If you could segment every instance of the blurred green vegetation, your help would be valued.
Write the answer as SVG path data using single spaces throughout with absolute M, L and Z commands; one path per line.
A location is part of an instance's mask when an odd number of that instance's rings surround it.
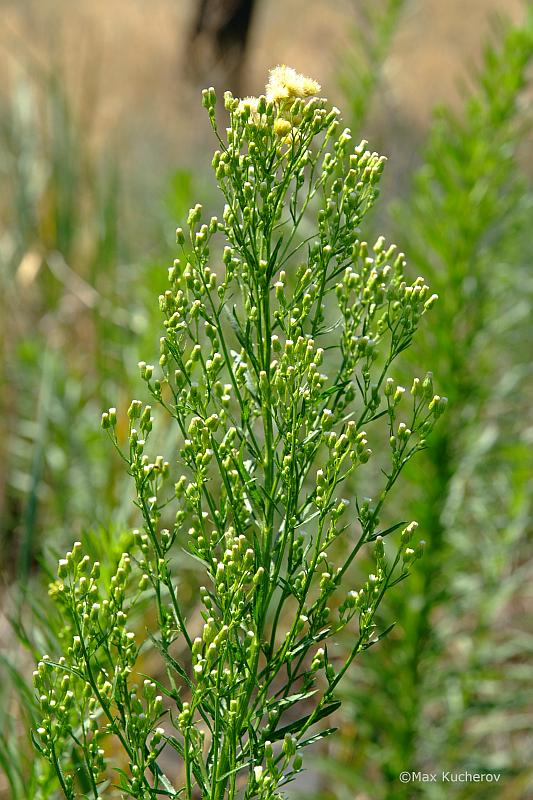
M 385 198 L 395 238 L 407 252 L 412 274 L 420 272 L 440 296 L 425 343 L 416 352 L 417 371 L 434 365 L 439 390 L 450 396 L 451 412 L 398 500 L 399 512 L 418 520 L 428 542 L 427 555 L 383 611 L 384 626 L 394 618 L 399 623 L 385 641 L 367 653 L 344 687 L 344 724 L 319 767 L 325 775 L 323 797 L 399 800 L 446 797 L 451 789 L 443 784 L 399 784 L 400 770 L 493 770 L 505 773 L 498 786 L 469 784 L 453 792 L 455 797 L 522 799 L 533 793 L 529 753 L 532 721 L 528 582 L 531 578 L 532 391 L 531 380 L 532 241 L 529 228 L 533 195 L 524 144 L 531 146 L 527 103 L 533 54 L 532 19 L 519 28 L 496 27 L 482 66 L 465 89 L 462 109 L 438 111 L 408 196 Z M 149 240 L 127 213 L 127 174 L 114 145 L 91 146 L 93 97 L 79 108 L 73 103 L 59 65 L 45 69 L 20 54 L 20 68 L 0 102 L 0 269 L 2 358 L 0 364 L 0 543 L 3 565 L 2 661 L 5 673 L 0 700 L 0 764 L 0 796 L 16 800 L 51 797 L 56 781 L 33 756 L 27 729 L 33 718 L 32 690 L 28 688 L 34 654 L 53 648 L 55 633 L 47 602 L 48 567 L 78 537 L 112 561 L 122 551 L 132 508 L 125 474 L 98 425 L 101 410 L 116 402 L 123 405 L 137 392 L 136 361 L 156 350 L 157 293 L 174 253 L 170 235 L 202 184 L 202 176 L 182 168 L 169 177 L 167 193 L 149 217 Z M 344 57 L 339 82 L 347 100 L 346 119 L 362 137 L 371 100 L 380 90 L 380 75 L 407 0 L 361 3 L 354 25 L 353 50 Z M 157 261 L 141 254 L 156 251 Z
M 4 189 L 0 212 L 5 233 L 0 242 L 0 286 L 2 294 L 2 429 L 0 461 L 1 545 L 19 579 L 24 580 L 49 542 L 60 552 L 87 523 L 95 525 L 113 518 L 124 520 L 128 504 L 107 445 L 95 423 L 104 407 L 114 399 L 129 398 L 132 369 L 144 344 L 151 341 L 157 294 L 173 251 L 160 231 L 187 210 L 192 178 L 189 172 L 179 171 L 169 180 L 169 192 L 154 220 L 153 238 L 160 243 L 157 263 L 142 258 L 143 245 L 125 214 L 120 160 L 113 147 L 101 153 L 91 146 L 89 108 L 75 109 L 64 87 L 64 76 L 55 68 L 46 73 L 30 62 L 11 86 L 7 104 L 0 111 L 0 168 Z

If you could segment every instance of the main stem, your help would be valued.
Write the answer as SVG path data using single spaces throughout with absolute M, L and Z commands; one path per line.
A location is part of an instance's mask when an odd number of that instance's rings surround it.
M 218 763 L 214 765 L 214 783 L 212 789 L 212 800 L 223 800 L 229 779 L 237 764 L 230 763 L 232 754 L 234 759 L 237 749 L 238 728 L 242 728 L 242 720 L 247 716 L 252 696 L 256 687 L 262 638 L 266 620 L 269 597 L 270 566 L 274 521 L 274 503 L 272 495 L 274 486 L 274 435 L 272 413 L 272 401 L 270 380 L 271 332 L 269 282 L 265 281 L 262 286 L 261 305 L 260 310 L 262 325 L 258 325 L 258 351 L 261 355 L 260 363 L 266 375 L 266 381 L 260 396 L 264 438 L 263 466 L 264 470 L 264 518 L 262 536 L 262 565 L 265 571 L 263 582 L 259 589 L 259 601 L 256 621 L 257 631 L 257 641 L 250 658 L 248 680 L 245 691 L 241 694 L 235 728 L 224 739 L 220 752 Z M 236 782 L 231 780 L 231 798 L 235 794 Z

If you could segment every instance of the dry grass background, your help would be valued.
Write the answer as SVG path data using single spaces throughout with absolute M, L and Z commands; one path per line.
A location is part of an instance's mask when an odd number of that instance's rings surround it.
M 71 95 L 80 109 L 88 105 L 91 112 L 87 135 L 96 147 L 115 142 L 134 187 L 158 194 L 170 170 L 199 158 L 206 160 L 212 145 L 209 129 L 198 107 L 199 85 L 187 78 L 187 42 L 196 0 L 31 0 L 4 1 L 0 8 L 0 93 L 30 56 L 45 65 L 60 64 L 66 74 Z M 385 151 L 402 157 L 391 159 L 397 170 L 406 168 L 416 157 L 416 149 L 436 102 L 454 103 L 458 97 L 458 81 L 469 65 L 476 64 L 489 28 L 491 15 L 499 12 L 515 20 L 522 14 L 519 0 L 413 0 L 407 6 L 385 67 L 382 84 L 367 124 L 371 134 L 376 129 Z M 267 69 L 277 63 L 287 63 L 320 79 L 330 100 L 341 103 L 336 81 L 338 65 L 350 43 L 350 30 L 358 0 L 258 0 L 242 81 L 244 94 L 261 92 Z M 220 83 L 215 69 L 204 75 L 205 83 Z

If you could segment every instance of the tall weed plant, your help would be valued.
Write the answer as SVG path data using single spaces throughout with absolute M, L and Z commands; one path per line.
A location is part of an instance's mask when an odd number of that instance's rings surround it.
M 388 626 L 375 624 L 382 600 L 406 575 L 423 550 L 414 523 L 381 523 L 391 491 L 405 467 L 425 445 L 447 402 L 434 392 L 431 373 L 414 378 L 408 391 L 389 376 L 390 365 L 412 344 L 421 319 L 436 300 L 421 277 L 410 282 L 404 277 L 405 256 L 381 237 L 370 247 L 363 237 L 364 218 L 376 200 L 384 160 L 340 126 L 339 112 L 318 97 L 320 86 L 285 66 L 272 70 L 265 96 L 240 100 L 224 95 L 229 124 L 224 133 L 219 128 L 214 90 L 204 91 L 204 104 L 219 144 L 212 163 L 224 205 L 223 216 L 206 218 L 201 204 L 190 209 L 186 229 L 176 231 L 181 254 L 168 271 L 168 287 L 159 298 L 163 324 L 158 367 L 140 361 L 140 375 L 155 407 L 134 399 L 126 415 L 111 407 L 101 419 L 134 484 L 139 523 L 117 563 L 95 561 L 78 541 L 61 561 L 50 591 L 61 619 L 60 642 L 42 656 L 33 675 L 41 716 L 35 735 L 36 748 L 55 773 L 64 797 L 131 797 L 274 798 L 302 771 L 302 750 L 334 732 L 330 719 L 339 708 L 338 687 L 358 656 L 379 641 Z M 201 617 L 188 616 L 179 581 L 189 564 L 197 565 Z M 369 471 L 373 497 L 345 490 L 347 480 Z M 163 415 L 173 422 L 159 455 L 151 442 Z M 352 568 L 364 551 L 370 554 L 371 571 L 357 582 Z M 343 631 L 349 631 L 352 647 L 340 657 L 334 645 Z M 378 470 L 373 469 L 372 442 L 387 442 Z M 160 660 L 148 675 L 141 666 L 150 652 Z M 144 606 L 153 609 L 154 620 L 136 615 Z

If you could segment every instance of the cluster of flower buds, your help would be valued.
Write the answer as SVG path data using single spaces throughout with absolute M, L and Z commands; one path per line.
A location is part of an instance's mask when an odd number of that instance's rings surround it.
M 127 697 L 130 705 L 135 701 L 135 692 L 128 691 L 128 680 L 138 653 L 134 632 L 127 630 L 127 614 L 124 609 L 127 602 L 129 577 L 131 572 L 131 558 L 127 553 L 123 553 L 105 589 L 103 585 L 98 561 L 91 563 L 89 555 L 83 555 L 81 542 L 75 542 L 72 548 L 58 563 L 57 578 L 51 586 L 51 594 L 60 605 L 65 615 L 65 623 L 63 627 L 64 655 L 54 664 L 46 654 L 39 662 L 34 673 L 34 681 L 43 717 L 37 732 L 45 755 L 51 757 L 61 740 L 70 737 L 70 731 L 81 726 L 90 767 L 95 780 L 104 772 L 106 765 L 101 741 L 107 730 L 100 727 L 99 719 L 102 712 L 108 712 L 115 700 Z M 152 711 L 146 731 L 161 713 L 157 700 Z M 138 725 L 147 709 L 139 707 L 135 717 Z
M 322 179 L 328 188 L 322 208 L 318 211 L 318 224 L 321 246 L 311 251 L 311 260 L 320 264 L 327 262 L 335 255 L 336 263 L 341 264 L 351 257 L 357 244 L 358 226 L 360 220 L 373 204 L 377 196 L 377 186 L 384 168 L 385 158 L 366 149 L 367 142 L 363 140 L 357 147 L 350 149 L 351 135 L 347 128 L 341 133 L 336 142 L 334 153 L 329 152 L 324 155 L 322 166 Z
M 145 678 L 140 694 L 137 685 L 131 688 L 128 699 L 131 716 L 129 731 L 131 742 L 139 749 L 144 748 L 148 739 L 151 738 L 151 752 L 159 743 L 164 732 L 161 728 L 151 736 L 153 730 L 164 712 L 163 698 L 158 692 L 156 684 Z
M 284 416 L 287 427 L 289 423 L 287 416 L 291 407 L 288 400 L 291 396 L 297 398 L 299 402 L 310 404 L 316 401 L 321 395 L 327 379 L 326 375 L 320 372 L 319 367 L 322 363 L 323 357 L 323 349 L 315 346 L 314 340 L 310 337 L 299 336 L 295 341 L 289 338 L 282 344 L 275 334 L 272 338 L 272 349 L 276 357 L 270 366 L 272 387 L 276 390 L 276 398 L 280 401 L 279 409 Z
M 410 392 L 412 399 L 410 420 L 397 422 L 397 417 L 403 398 L 407 395 L 405 387 L 399 385 L 391 378 L 387 378 L 384 387 L 384 393 L 387 403 L 389 419 L 389 439 L 394 467 L 397 469 L 418 450 L 425 446 L 425 437 L 429 434 L 438 418 L 444 411 L 447 405 L 447 398 L 434 395 L 432 373 L 427 373 L 424 379 L 414 378 Z
M 429 296 L 429 290 L 421 277 L 409 286 L 403 278 L 405 259 L 402 253 L 397 254 L 394 244 L 387 248 L 381 236 L 374 246 L 372 256 L 365 241 L 356 241 L 351 254 L 353 264 L 345 269 L 343 280 L 336 285 L 337 298 L 345 323 L 343 338 L 343 347 L 352 369 L 362 359 L 367 361 L 366 370 L 377 357 L 376 347 L 384 333 L 391 331 L 393 349 L 399 347 L 406 338 L 412 336 L 420 318 L 433 304 L 437 299 L 435 295 Z
M 423 555 L 425 544 L 424 540 L 420 540 L 417 544 L 412 541 L 414 533 L 419 525 L 414 521 L 413 521 L 401 531 L 401 544 L 402 562 L 407 567 Z
M 43 717 L 37 731 L 44 751 L 51 753 L 56 742 L 60 739 L 68 735 L 75 703 L 75 694 L 71 687 L 76 679 L 69 673 L 67 661 L 64 656 L 60 657 L 57 665 L 51 663 L 49 655 L 45 654 L 38 663 L 36 669 L 33 673 L 34 685 Z
M 339 435 L 333 431 L 325 433 L 325 441 L 329 451 L 329 456 L 324 466 L 316 472 L 316 488 L 314 502 L 317 508 L 330 510 L 335 490 L 341 479 L 341 475 L 346 476 L 356 465 L 366 463 L 372 454 L 372 450 L 368 446 L 367 435 L 365 431 L 358 432 L 355 422 L 351 421 L 347 424 L 345 432 Z M 348 460 L 348 465 L 344 464 Z
M 276 790 L 280 785 L 293 779 L 302 767 L 302 758 L 298 750 L 299 743 L 296 737 L 287 732 L 283 740 L 280 754 L 276 753 L 270 741 L 264 742 L 264 764 L 259 764 L 253 767 L 253 788 L 257 797 L 263 800 L 272 800 L 280 797 Z
M 230 627 L 226 624 L 221 624 L 220 619 L 213 617 L 207 617 L 204 624 L 202 635 L 193 641 L 191 650 L 193 662 L 192 666 L 197 688 L 196 691 L 216 690 L 219 667 L 219 661 L 223 661 L 230 634 Z M 224 671 L 226 681 L 231 682 L 231 672 L 227 667 Z

